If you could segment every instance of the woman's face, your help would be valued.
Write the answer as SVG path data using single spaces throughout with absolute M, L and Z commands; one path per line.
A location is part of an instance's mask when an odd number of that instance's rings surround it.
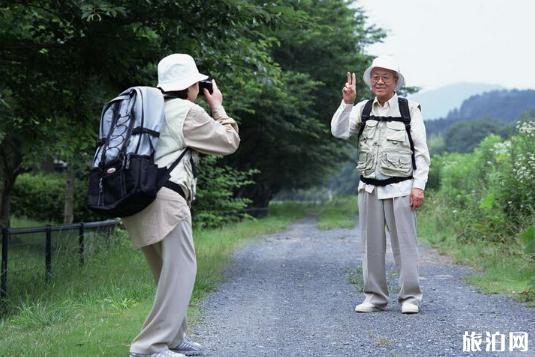
M 199 86 L 198 82 L 192 85 L 193 86 L 188 87 L 188 90 L 187 99 L 191 101 L 191 102 L 195 102 L 198 96 L 199 92 Z

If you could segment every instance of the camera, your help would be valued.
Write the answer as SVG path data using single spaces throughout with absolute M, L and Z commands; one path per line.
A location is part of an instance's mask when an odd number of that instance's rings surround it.
M 213 92 L 213 85 L 212 80 L 213 79 L 209 78 L 208 79 L 200 81 L 199 82 L 199 93 L 200 95 L 204 95 L 204 89 L 207 89 L 211 95 Z

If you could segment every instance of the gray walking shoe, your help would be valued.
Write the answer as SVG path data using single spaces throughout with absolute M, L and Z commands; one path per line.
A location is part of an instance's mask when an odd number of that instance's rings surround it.
M 186 336 L 180 344 L 173 348 L 171 348 L 171 350 L 185 355 L 188 356 L 194 356 L 201 355 L 203 354 L 202 347 L 200 344 L 191 340 Z

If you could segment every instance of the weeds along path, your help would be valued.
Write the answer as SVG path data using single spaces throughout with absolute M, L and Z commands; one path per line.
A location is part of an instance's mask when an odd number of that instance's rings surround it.
M 416 315 L 401 315 L 396 298 L 397 280 L 390 249 L 387 254 L 391 298 L 387 311 L 369 314 L 358 314 L 353 311 L 355 304 L 361 301 L 360 248 L 356 229 L 317 230 L 313 219 L 305 219 L 298 222 L 283 232 L 263 237 L 236 252 L 232 263 L 226 271 L 226 282 L 203 301 L 201 311 L 202 316 L 198 324 L 192 328 L 193 337 L 203 343 L 209 356 L 447 356 L 470 355 L 462 352 L 464 332 L 482 334 L 481 352 L 474 352 L 474 356 L 485 355 L 485 332 L 505 334 L 505 351 L 509 351 L 509 332 L 529 332 L 529 352 L 500 352 L 504 356 L 526 356 L 535 351 L 535 311 L 500 295 L 487 296 L 476 292 L 474 288 L 463 283 L 463 276 L 472 272 L 468 269 L 450 264 L 430 250 L 421 248 L 421 282 L 425 293 L 421 313 Z M 497 351 L 501 346 L 497 342 L 494 347 Z

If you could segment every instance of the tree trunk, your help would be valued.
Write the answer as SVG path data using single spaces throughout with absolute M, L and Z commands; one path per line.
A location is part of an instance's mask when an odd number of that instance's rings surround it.
M 10 227 L 10 197 L 16 178 L 22 171 L 22 156 L 20 142 L 11 136 L 6 136 L 0 145 L 0 177 L 1 181 L 0 192 L 0 227 Z
M 254 185 L 249 185 L 239 190 L 236 197 L 243 197 L 251 199 L 250 207 L 255 208 L 264 208 L 268 207 L 270 201 L 273 197 L 274 193 L 274 189 L 270 185 L 256 182 Z
M 64 210 L 64 224 L 68 224 L 73 223 L 74 217 L 74 171 L 73 166 L 69 164 L 65 173 L 66 177 L 65 182 Z

